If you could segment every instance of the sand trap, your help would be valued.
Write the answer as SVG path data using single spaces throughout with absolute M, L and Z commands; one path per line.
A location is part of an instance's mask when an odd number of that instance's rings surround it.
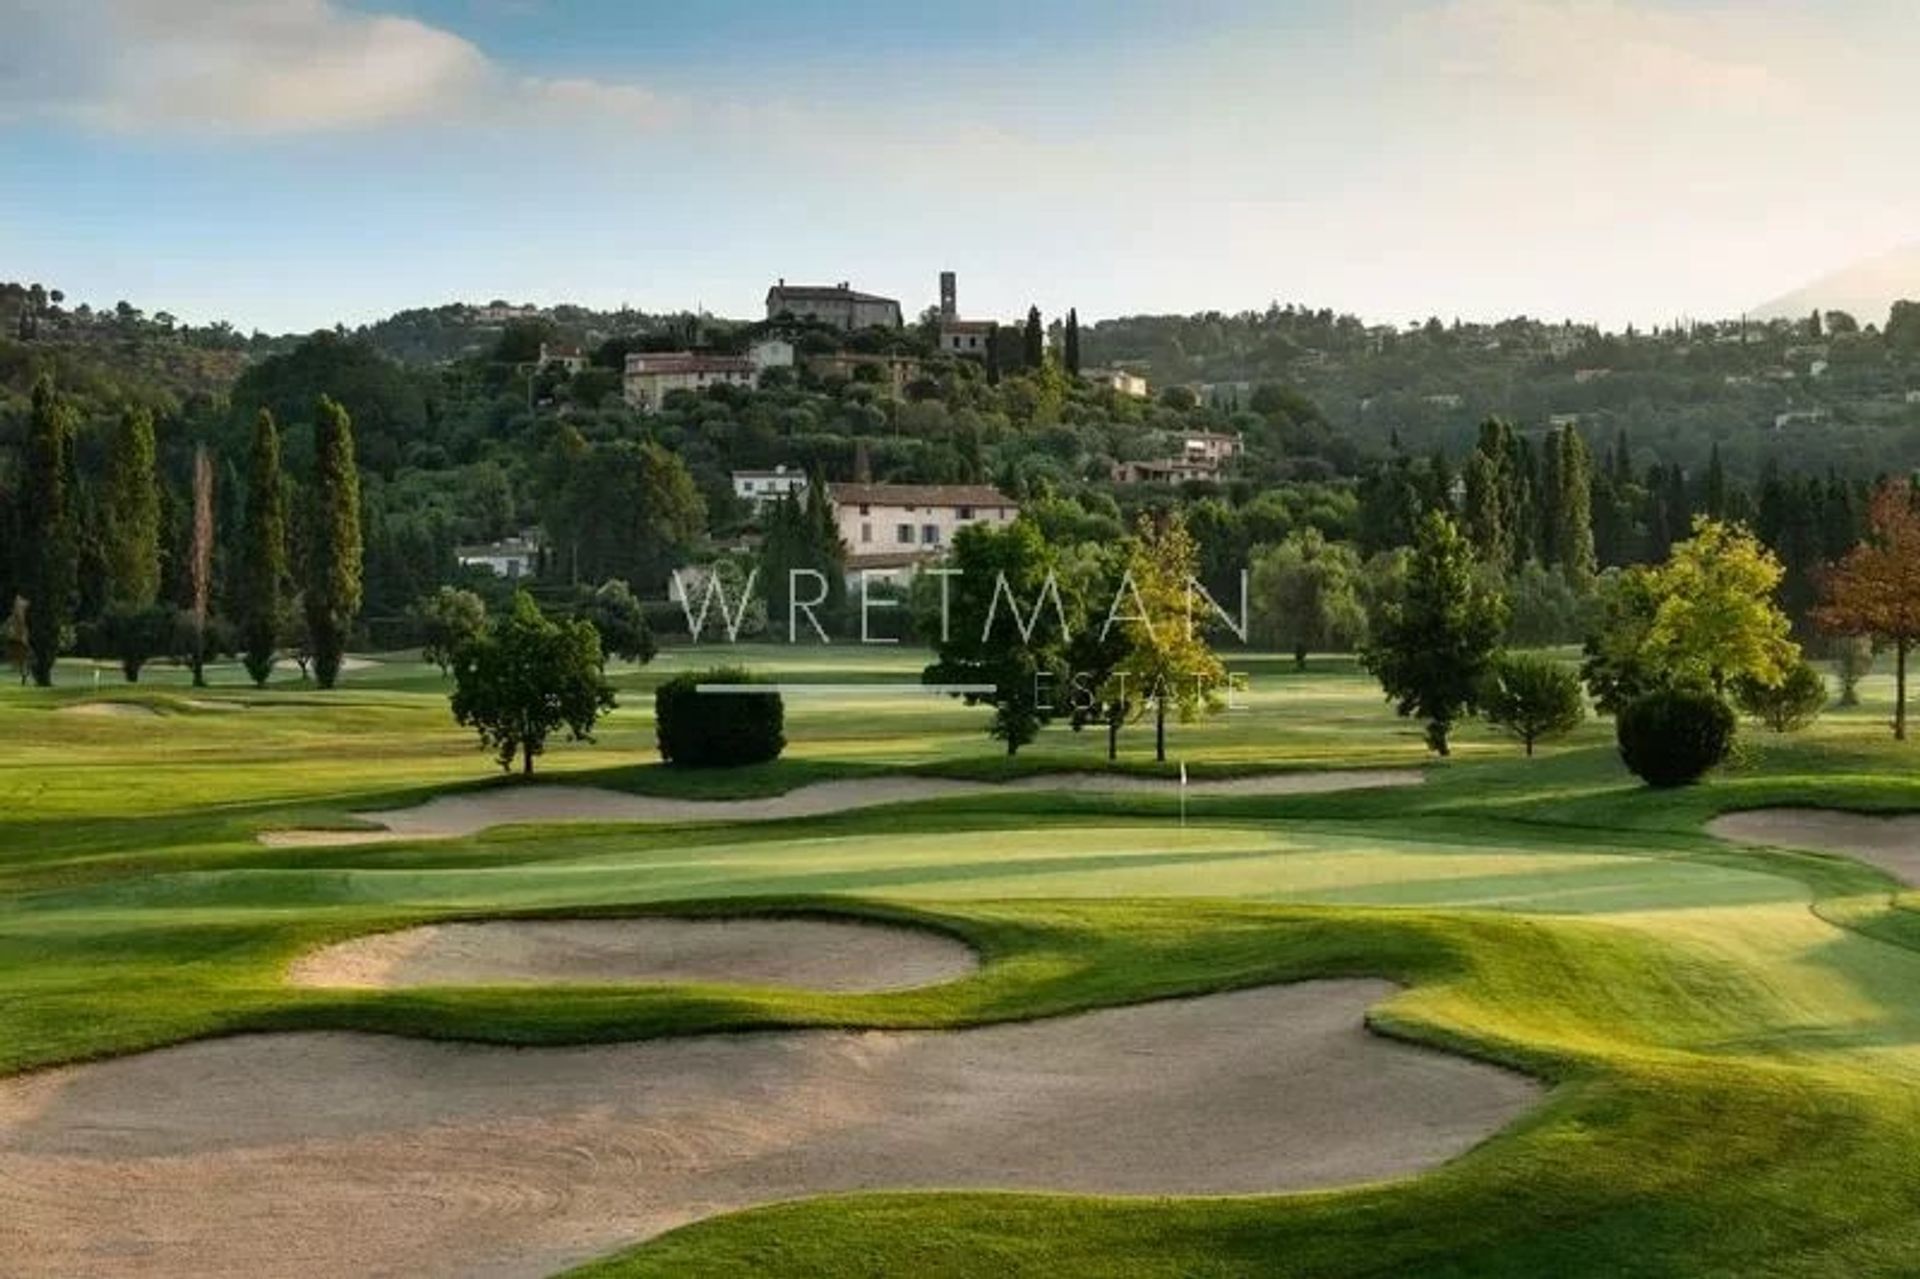
M 1128 1194 L 1273 1192 L 1411 1174 L 1459 1154 L 1524 1111 L 1542 1095 L 1534 1081 L 1491 1067 L 1369 1036 L 1361 1010 L 1393 989 L 1383 982 L 1340 981 L 1246 991 L 1031 1023 L 952 1032 L 766 1032 L 568 1049 L 520 1050 L 348 1034 L 263 1035 L 203 1042 L 0 1082 L 0 1272 L 9 1276 L 540 1275 L 688 1221 L 754 1204 L 827 1192 L 885 1188 L 1015 1188 Z
M 1882 869 L 1909 885 L 1920 885 L 1920 814 L 1874 815 L 1828 810 L 1787 808 L 1754 810 L 1723 815 L 1710 821 L 1707 831 L 1721 838 L 1742 842 L 1807 849 L 1853 857 Z
M 287 971 L 293 985 L 372 988 L 450 985 L 551 983 L 706 982 L 788 986 L 843 992 L 872 992 L 935 984 L 963 976 L 978 968 L 977 956 L 965 943 L 929 930 L 818 919 L 697 920 L 648 918 L 591 920 L 508 920 L 434 925 L 352 939 L 302 956 Z
M 1164 779 L 1100 773 L 1070 773 L 1029 777 L 1001 784 L 909 776 L 821 782 L 765 799 L 702 801 L 643 796 L 603 789 L 557 785 L 504 785 L 480 792 L 442 796 L 412 808 L 352 814 L 384 829 L 367 831 L 297 829 L 261 832 L 262 843 L 283 846 L 335 845 L 468 836 L 495 826 L 531 823 L 757 821 L 820 815 L 888 804 L 946 797 L 1023 792 L 1060 792 L 1177 794 L 1177 783 Z M 1424 774 L 1414 770 L 1352 770 L 1274 774 L 1195 782 L 1187 788 L 1191 796 L 1286 795 L 1419 784 Z
M 76 716 L 122 718 L 135 718 L 155 716 L 159 713 L 152 707 L 142 703 L 119 701 L 97 701 L 76 703 L 59 708 L 57 713 Z

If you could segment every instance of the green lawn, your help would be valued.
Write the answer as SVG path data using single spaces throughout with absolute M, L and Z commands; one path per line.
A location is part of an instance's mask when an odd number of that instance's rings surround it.
M 772 1207 L 698 1223 L 589 1270 L 604 1274 L 1462 1275 L 1887 1275 L 1920 1273 L 1920 930 L 1880 873 L 1836 857 L 1724 846 L 1698 829 L 1714 811 L 1774 803 L 1920 808 L 1916 752 L 1885 739 L 1886 681 L 1869 682 L 1866 705 L 1789 740 L 1751 732 L 1737 765 L 1700 789 L 1653 795 L 1619 769 L 1600 723 L 1534 761 L 1477 726 L 1422 787 L 1308 796 L 1194 799 L 1183 830 L 1172 798 L 1041 793 L 975 797 L 788 822 L 694 827 L 524 826 L 457 841 L 325 849 L 267 849 L 254 832 L 410 803 L 445 787 L 492 784 L 487 757 L 448 720 L 439 673 L 416 662 L 392 659 L 354 672 L 330 695 L 285 680 L 258 694 L 224 668 L 198 693 L 166 669 L 131 690 L 73 664 L 55 691 L 0 691 L 0 1072 L 252 1028 L 344 1027 L 535 1044 L 772 1025 L 950 1026 L 1317 975 L 1382 975 L 1407 987 L 1373 1012 L 1377 1028 L 1529 1069 L 1561 1085 L 1539 1112 L 1460 1161 L 1414 1181 L 1300 1196 L 1151 1201 L 972 1194 L 865 1195 Z M 989 961 L 975 976 L 935 989 L 857 996 L 715 987 L 328 992 L 284 987 L 278 969 L 302 948 L 360 932 L 448 916 L 647 911 L 841 910 L 918 920 L 972 939 Z M 618 674 L 624 702 L 595 745 L 558 748 L 542 762 L 546 778 L 705 796 L 766 793 L 826 777 L 906 769 L 969 775 L 1104 766 L 1104 742 L 1053 728 L 1009 766 L 983 734 L 984 711 L 926 699 L 792 700 L 787 760 L 742 774 L 684 777 L 651 764 L 650 686 L 696 660 L 672 649 L 650 668 Z M 1276 659 L 1248 660 L 1247 708 L 1173 731 L 1174 755 L 1202 771 L 1419 764 L 1420 741 L 1347 661 L 1326 658 L 1303 676 Z M 848 649 L 744 656 L 787 680 L 913 681 L 922 654 Z M 1128 768 L 1151 768 L 1149 732 L 1125 737 Z M 105 716 L 72 708 L 108 698 L 154 712 Z

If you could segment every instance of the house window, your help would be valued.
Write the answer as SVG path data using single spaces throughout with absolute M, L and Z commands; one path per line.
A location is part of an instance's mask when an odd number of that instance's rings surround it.
M 897 543 L 904 545 L 912 545 L 914 538 L 914 530 L 912 524 L 902 523 L 897 525 L 896 534 Z
M 863 522 L 860 527 L 860 539 L 863 544 L 867 544 L 872 542 L 872 526 L 870 522 Z
M 939 529 L 937 525 L 927 524 L 921 527 L 921 542 L 926 545 L 937 545 L 939 541 Z
M 975 518 L 974 508 L 970 506 L 963 506 L 958 507 L 958 518 L 961 520 L 971 520 Z
M 861 516 L 866 516 L 870 514 L 870 505 L 866 503 L 861 503 L 858 507 L 858 511 Z

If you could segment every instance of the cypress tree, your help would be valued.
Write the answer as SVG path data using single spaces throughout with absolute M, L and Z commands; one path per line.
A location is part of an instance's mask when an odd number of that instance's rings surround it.
M 1514 563 L 1516 547 L 1515 522 L 1518 488 L 1514 478 L 1517 456 L 1509 426 L 1498 419 L 1490 419 L 1481 425 L 1479 441 L 1467 464 L 1464 515 L 1468 536 L 1482 561 L 1504 571 Z
M 242 654 L 247 671 L 258 687 L 264 685 L 271 672 L 281 627 L 287 571 L 287 535 L 279 437 L 272 414 L 263 407 L 257 417 L 250 450 L 248 483 L 242 534 L 238 613 Z
M 156 449 L 152 416 L 144 408 L 128 407 L 121 415 L 108 468 L 105 519 L 105 565 L 107 577 L 107 607 L 130 612 L 151 608 L 158 597 L 160 582 L 160 496 L 156 470 Z
M 1078 376 L 1081 370 L 1080 334 L 1076 308 L 1070 308 L 1066 320 L 1064 340 L 1064 358 L 1067 372 L 1071 376 Z
M 321 688 L 331 688 L 336 683 L 350 630 L 362 604 L 362 545 L 359 486 L 351 422 L 344 408 L 327 396 L 319 398 L 315 434 L 315 461 L 305 573 L 304 603 L 316 680 Z
M 1590 585 L 1597 568 L 1593 513 L 1594 474 L 1591 455 L 1583 439 L 1576 429 L 1570 426 L 1563 431 L 1557 451 L 1559 491 L 1555 503 L 1555 525 L 1554 540 L 1558 560 L 1570 582 L 1583 591 Z
M 30 672 L 35 683 L 44 687 L 52 684 L 52 672 L 64 634 L 70 624 L 77 581 L 77 541 L 72 515 L 73 481 L 72 436 L 74 411 L 55 391 L 50 377 L 42 376 L 34 386 L 29 425 L 22 526 L 24 560 L 22 589 L 28 605 L 27 624 Z
M 1544 438 L 1539 470 L 1538 555 L 1543 565 L 1552 565 L 1561 562 L 1561 507 L 1565 490 L 1563 449 L 1564 431 L 1550 429 Z
M 1719 444 L 1716 440 L 1711 448 L 1707 473 L 1703 483 L 1702 506 L 1704 513 L 1716 519 L 1724 519 L 1728 514 L 1729 499 L 1727 481 Z
M 1023 363 L 1026 370 L 1037 370 L 1045 363 L 1045 340 L 1041 314 L 1037 307 L 1030 306 L 1026 321 L 1023 337 Z

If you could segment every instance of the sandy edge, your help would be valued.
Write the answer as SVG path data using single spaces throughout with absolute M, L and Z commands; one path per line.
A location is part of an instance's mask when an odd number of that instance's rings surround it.
M 440 796 L 409 808 L 350 814 L 382 829 L 368 830 L 283 829 L 259 832 L 260 842 L 274 846 L 324 846 L 465 837 L 497 826 L 577 822 L 642 823 L 775 820 L 836 813 L 883 805 L 952 797 L 1031 792 L 1178 795 L 1177 781 L 1115 773 L 1078 772 L 1041 775 L 998 783 L 915 776 L 850 779 L 813 783 L 772 797 L 732 800 L 687 800 L 568 785 L 498 786 L 489 790 Z M 1190 796 L 1296 795 L 1423 784 L 1426 774 L 1410 769 L 1273 773 L 1193 782 L 1185 789 Z
M 1801 849 L 1853 858 L 1887 872 L 1908 886 L 1920 886 L 1920 813 L 1868 813 L 1838 809 L 1783 807 L 1746 810 L 1722 814 L 1707 822 L 1706 831 L 1714 836 L 1735 842 Z
M 288 983 L 302 987 L 376 989 L 461 985 L 518 985 L 711 982 L 859 993 L 912 989 L 955 980 L 979 970 L 980 958 L 969 944 L 938 930 L 871 921 L 817 917 L 744 917 L 701 919 L 643 916 L 627 918 L 486 920 L 427 925 L 352 938 L 301 955 L 286 969 Z

